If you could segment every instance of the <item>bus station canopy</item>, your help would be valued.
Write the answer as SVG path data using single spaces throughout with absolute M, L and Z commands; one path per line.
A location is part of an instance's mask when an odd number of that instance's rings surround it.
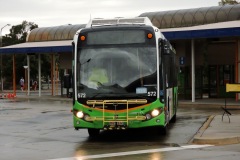
M 178 10 L 142 13 L 139 17 L 148 17 L 154 25 L 160 29 L 166 38 L 170 40 L 179 39 L 187 39 L 208 38 L 225 37 L 229 37 L 240 36 L 240 4 L 235 5 L 230 5 L 207 7 L 197 8 Z M 71 42 L 76 31 L 87 26 L 84 24 L 80 24 L 78 25 L 67 25 L 52 27 L 47 27 L 37 28 L 31 31 L 25 43 L 14 45 L 9 46 L 0 48 L 0 54 L 4 54 L 43 53 L 52 53 L 71 52 Z
M 63 40 L 61 41 L 53 41 L 35 42 L 29 42 L 13 45 L 1 48 L 0 51 L 0 53 L 5 54 L 11 54 L 9 53 L 16 54 L 33 53 L 52 53 L 67 52 L 71 52 L 72 48 L 71 46 L 72 40 Z
M 35 53 L 56 53 L 67 52 L 71 52 L 72 50 L 71 44 L 74 36 L 77 31 L 78 30 L 85 27 L 85 24 L 82 24 L 78 25 L 67 25 L 52 27 L 48 27 L 36 28 L 32 30 L 29 34 L 25 43 L 18 44 L 4 47 L 0 48 L 0 54 L 14 54 Z
M 239 37 L 240 35 L 240 20 L 236 21 L 233 21 L 216 23 L 190 27 L 176 28 L 161 29 L 161 30 L 164 35 L 168 40 L 187 39 L 195 39 L 204 38 L 231 37 Z
M 147 17 L 150 19 L 154 26 L 158 27 L 159 29 L 168 28 L 178 28 L 196 26 L 209 24 L 223 22 L 240 20 L 240 4 L 236 4 L 238 5 L 228 5 L 220 6 L 206 7 L 189 9 L 175 10 L 168 11 L 152 12 L 141 13 L 140 17 Z
M 225 37 L 240 36 L 240 4 L 235 5 L 228 5 L 220 6 L 206 7 L 189 9 L 166 11 L 154 12 L 150 12 L 142 13 L 139 17 L 147 17 L 150 19 L 154 26 L 158 27 L 162 32 L 166 38 L 170 40 L 175 39 L 185 39 L 206 38 Z

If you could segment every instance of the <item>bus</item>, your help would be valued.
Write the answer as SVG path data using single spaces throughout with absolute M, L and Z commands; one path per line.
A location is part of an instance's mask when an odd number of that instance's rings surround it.
M 169 122 L 175 122 L 178 102 L 178 94 L 177 78 L 178 70 L 175 59 L 176 53 L 173 47 L 160 31 L 157 27 L 153 26 L 150 20 L 146 17 L 138 17 L 134 18 L 95 19 L 93 19 L 87 24 L 85 28 L 81 29 L 75 34 L 73 42 L 73 106 L 72 110 L 73 114 L 73 125 L 76 130 L 83 129 L 87 129 L 90 137 L 95 137 L 99 135 L 101 130 L 121 130 L 154 127 L 163 134 L 166 134 Z

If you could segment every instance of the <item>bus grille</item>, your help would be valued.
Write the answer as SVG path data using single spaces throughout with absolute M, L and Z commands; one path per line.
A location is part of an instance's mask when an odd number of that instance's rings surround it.
M 127 110 L 131 108 L 137 107 L 141 104 L 146 104 L 147 102 L 147 100 L 145 99 L 133 99 L 129 100 L 89 100 L 87 101 L 87 105 L 88 105 L 94 108 L 97 108 L 105 110 L 105 109 L 108 110 L 123 110 L 127 109 Z

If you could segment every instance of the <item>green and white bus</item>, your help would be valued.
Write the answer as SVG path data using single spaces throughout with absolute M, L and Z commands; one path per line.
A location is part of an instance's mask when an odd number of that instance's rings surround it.
M 159 29 L 152 25 L 151 21 L 145 17 L 138 17 L 136 18 L 96 19 L 90 20 L 86 27 L 78 31 L 74 37 L 73 46 L 74 59 L 73 62 L 73 123 L 76 130 L 81 129 L 88 129 L 89 137 L 94 137 L 98 135 L 101 130 L 123 130 L 133 128 L 156 127 L 163 131 L 162 133 L 166 134 L 166 128 L 170 121 L 175 121 L 178 101 L 177 72 L 177 68 L 175 58 L 176 52 L 160 31 Z

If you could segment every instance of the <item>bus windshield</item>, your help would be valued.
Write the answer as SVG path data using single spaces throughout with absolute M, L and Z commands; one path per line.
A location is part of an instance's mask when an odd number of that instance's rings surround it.
M 77 66 L 77 90 L 78 98 L 96 99 L 103 98 L 109 99 L 114 98 L 122 99 L 127 98 L 149 98 L 149 96 L 156 99 L 157 85 L 157 54 L 156 47 L 152 46 L 145 46 L 143 47 L 139 45 L 131 47 L 128 45 L 120 47 L 116 45 L 111 47 L 107 47 L 103 45 L 93 48 L 83 48 L 79 49 L 77 57 L 78 57 Z

